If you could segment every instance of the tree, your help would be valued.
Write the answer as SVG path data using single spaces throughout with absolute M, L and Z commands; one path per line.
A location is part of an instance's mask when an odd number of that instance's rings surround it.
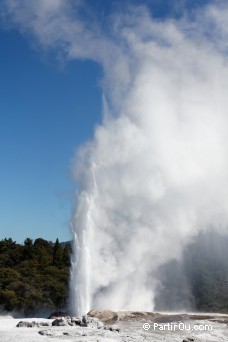
M 18 303 L 16 293 L 14 291 L 8 290 L 4 290 L 0 291 L 0 305 L 3 306 L 4 309 L 8 311 L 11 311 L 16 308 Z
M 16 270 L 9 268 L 0 268 L 0 288 L 4 290 L 5 290 L 7 286 L 13 282 L 19 279 L 20 275 Z
M 63 263 L 63 251 L 58 239 L 57 237 L 54 247 L 53 254 L 52 264 L 57 267 L 62 267 Z
M 37 259 L 38 263 L 41 267 L 43 269 L 48 266 L 51 265 L 52 261 L 53 251 L 53 244 L 41 238 L 39 238 L 34 241 L 34 251 L 36 256 L 34 257 Z
M 24 245 L 27 246 L 32 246 L 33 244 L 33 240 L 30 238 L 26 238 L 24 241 Z
M 5 238 L 5 239 L 0 241 L 0 253 L 2 253 L 10 249 L 11 249 L 16 246 L 16 242 L 11 239 L 13 238 Z
M 72 266 L 71 265 L 71 260 L 70 256 L 72 252 L 71 247 L 72 246 L 68 243 L 67 243 L 64 248 L 63 251 L 63 264 L 68 267 Z

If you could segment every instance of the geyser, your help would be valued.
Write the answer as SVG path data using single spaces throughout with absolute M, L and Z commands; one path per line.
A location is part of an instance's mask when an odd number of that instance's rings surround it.
M 228 122 L 228 66 L 227 62 L 228 14 L 227 6 L 222 2 L 199 9 L 197 13 L 185 13 L 182 18 L 156 19 L 145 6 L 126 6 L 126 11 L 102 17 L 103 23 L 98 22 L 89 11 L 85 10 L 86 2 L 74 1 L 47 1 L 9 0 L 3 2 L 5 7 L 3 12 L 13 25 L 19 25 L 21 30 L 34 35 L 42 46 L 54 48 L 66 55 L 66 59 L 86 58 L 102 64 L 104 76 L 102 84 L 104 96 L 104 122 L 95 128 L 94 139 L 80 147 L 75 157 L 74 172 L 78 185 L 77 205 L 72 223 L 75 245 L 71 279 L 72 309 L 79 314 L 85 313 L 91 308 L 101 308 L 141 310 L 153 310 L 155 293 L 159 282 L 157 271 L 160 266 L 172 259 L 180 258 L 184 247 L 198 232 L 213 228 L 225 232 L 228 225 L 228 140 L 227 136 Z
M 119 18 L 117 35 L 122 58 L 112 60 L 112 66 L 105 67 L 104 92 L 106 99 L 103 124 L 95 129 L 94 140 L 85 145 L 77 152 L 75 160 L 75 176 L 80 185 L 76 211 L 72 224 L 75 237 L 75 259 L 72 270 L 72 286 L 73 302 L 79 313 L 84 313 L 93 308 L 110 308 L 116 310 L 153 310 L 155 293 L 159 282 L 157 271 L 159 267 L 172 259 L 180 258 L 184 247 L 199 231 L 212 228 L 226 231 L 228 220 L 227 204 L 228 194 L 227 96 L 227 78 L 228 74 L 227 57 L 222 50 L 222 42 L 223 28 L 217 20 L 220 14 L 209 8 L 192 23 L 170 20 L 159 22 L 151 18 L 146 12 L 135 12 L 127 17 Z M 207 29 L 211 23 L 218 28 L 218 39 L 208 38 Z

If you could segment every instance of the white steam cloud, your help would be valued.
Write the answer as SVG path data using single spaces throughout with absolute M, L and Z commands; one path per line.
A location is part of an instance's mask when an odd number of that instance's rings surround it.
M 72 224 L 75 241 L 75 259 L 73 264 L 71 285 L 72 289 L 73 310 L 83 314 L 91 308 L 100 308 L 142 310 L 152 310 L 158 281 L 156 274 L 159 267 L 171 259 L 180 257 L 184 246 L 200 231 L 213 228 L 226 232 L 228 225 L 228 62 L 227 56 L 228 26 L 228 9 L 223 5 L 209 6 L 198 11 L 191 20 L 186 15 L 180 19 L 155 20 L 145 7 L 129 7 L 128 12 L 110 17 L 106 34 L 91 13 L 77 0 L 72 7 L 71 1 L 49 1 L 9 0 L 5 2 L 4 14 L 7 22 L 18 25 L 22 31 L 34 34 L 43 47 L 60 48 L 67 58 L 88 58 L 102 64 L 104 71 L 103 89 L 104 93 L 104 123 L 95 129 L 94 139 L 80 148 L 75 159 L 74 174 L 80 186 L 75 213 Z M 81 14 L 84 10 L 92 19 L 83 21 Z

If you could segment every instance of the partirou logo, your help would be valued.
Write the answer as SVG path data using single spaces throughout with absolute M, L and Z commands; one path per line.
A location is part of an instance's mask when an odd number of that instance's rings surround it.
M 147 331 L 148 330 L 150 329 L 150 324 L 149 323 L 145 323 L 144 325 L 143 323 L 143 329 Z
M 212 325 L 202 324 L 196 324 L 192 326 L 190 324 L 186 324 L 181 322 L 179 323 L 166 323 L 162 324 L 154 323 L 150 325 L 149 323 L 144 323 L 143 325 L 143 329 L 147 331 L 147 330 L 151 329 L 150 328 L 154 330 L 169 331 L 174 331 L 178 330 L 183 331 L 183 330 L 190 331 L 194 330 L 197 331 L 212 331 Z

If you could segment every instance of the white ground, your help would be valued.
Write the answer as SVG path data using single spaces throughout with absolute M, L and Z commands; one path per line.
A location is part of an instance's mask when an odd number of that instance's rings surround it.
M 188 337 L 193 338 L 195 342 L 203 342 L 207 341 L 212 342 L 228 342 L 228 316 L 223 315 L 221 319 L 219 315 L 213 315 L 213 318 L 209 320 L 191 320 L 187 319 L 182 322 L 188 327 L 190 323 L 192 329 L 194 325 L 212 325 L 212 331 L 186 330 L 182 330 L 176 329 L 175 331 L 166 329 L 167 330 L 161 330 L 161 325 L 155 329 L 153 323 L 149 322 L 151 328 L 147 331 L 143 329 L 144 322 L 119 322 L 120 332 L 101 329 L 100 330 L 88 328 L 76 327 L 66 326 L 68 327 L 37 327 L 29 328 L 25 327 L 17 328 L 16 326 L 18 322 L 22 320 L 25 321 L 48 322 L 51 324 L 52 320 L 34 318 L 28 319 L 15 319 L 10 316 L 0 316 L 0 342 L 36 342 L 40 341 L 49 342 L 65 342 L 69 341 L 92 342 L 112 342 L 116 341 L 127 342 L 139 342 L 143 341 L 154 342 L 158 341 L 177 342 L 181 342 Z M 41 330 L 50 330 L 53 336 L 43 336 L 38 333 Z M 181 321 L 172 322 L 172 324 L 179 324 Z M 63 335 L 64 333 L 68 333 L 68 335 Z M 217 318 L 220 322 L 216 322 Z M 224 322 L 221 323 L 223 318 Z

